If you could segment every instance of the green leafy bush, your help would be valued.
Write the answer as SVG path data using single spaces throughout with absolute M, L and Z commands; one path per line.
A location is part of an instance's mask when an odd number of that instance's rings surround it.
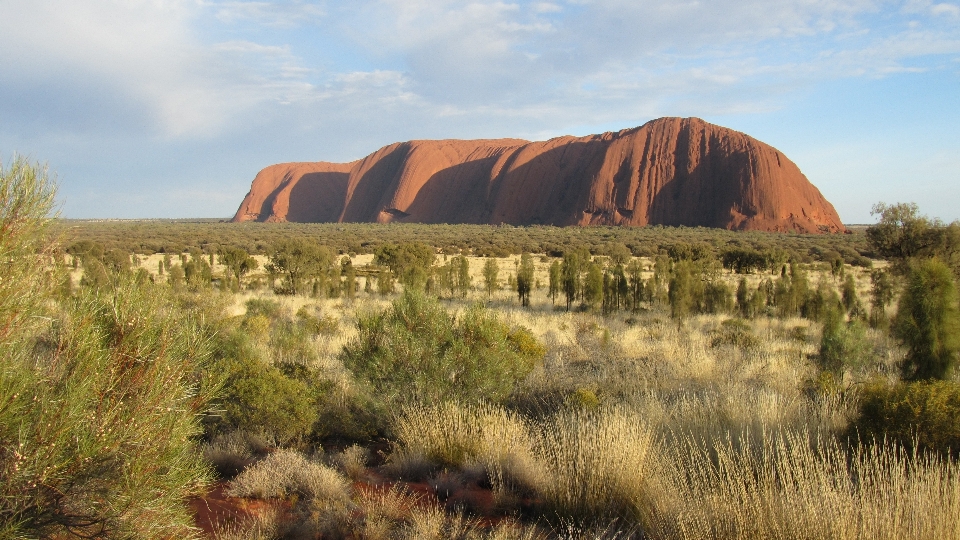
M 892 327 L 893 334 L 909 351 L 902 367 L 903 377 L 911 380 L 934 379 L 945 379 L 950 375 L 960 353 L 960 309 L 957 292 L 952 273 L 947 265 L 938 259 L 929 259 L 912 262 Z
M 239 430 L 267 435 L 282 444 L 309 436 L 317 419 L 316 401 L 317 391 L 305 381 L 309 377 L 297 377 L 295 373 L 286 374 L 279 368 L 264 360 L 252 346 L 247 337 L 239 332 L 223 336 L 218 346 L 217 370 L 225 375 L 219 416 L 208 419 L 208 430 L 221 433 Z M 261 319 L 262 315 L 256 315 L 253 319 Z
M 72 536 L 108 538 L 191 538 L 196 536 L 184 498 L 199 491 L 210 475 L 207 468 L 198 457 L 193 440 L 199 433 L 198 419 L 217 385 L 207 368 L 209 333 L 195 313 L 173 304 L 148 282 L 136 288 L 123 279 L 110 292 L 83 290 L 59 307 L 51 301 L 60 276 L 51 254 L 55 247 L 45 235 L 55 192 L 44 170 L 17 159 L 9 170 L 0 170 L 0 306 L 0 426 L 0 538 L 60 538 Z
M 193 441 L 200 431 L 197 420 L 217 383 L 206 368 L 210 340 L 197 320 L 161 299 L 154 287 L 122 284 L 110 295 L 84 292 L 58 316 L 55 323 L 29 347 L 8 349 L 0 387 L 0 458 L 0 513 L 9 529 L 33 536 L 50 537 L 65 533 L 100 534 L 109 537 L 163 538 L 192 536 L 191 521 L 183 500 L 198 491 L 208 479 L 208 469 L 197 457 Z
M 359 336 L 345 348 L 341 356 L 344 363 L 359 379 L 370 385 L 371 394 L 395 411 L 393 406 L 408 403 L 434 403 L 442 400 L 457 399 L 467 402 L 479 400 L 501 400 L 508 396 L 517 381 L 526 375 L 542 357 L 544 351 L 527 332 L 510 329 L 493 314 L 478 306 L 472 307 L 455 319 L 435 300 L 418 293 L 406 292 L 390 308 L 380 313 L 358 317 Z
M 924 381 L 894 385 L 878 384 L 869 385 L 862 389 L 860 418 L 851 426 L 852 432 L 862 438 L 885 439 L 902 444 L 906 447 L 960 455 L 960 384 L 950 381 Z
M 867 339 L 865 325 L 857 319 L 845 323 L 843 311 L 834 308 L 825 310 L 823 317 L 823 327 L 819 355 L 819 361 L 821 369 L 838 375 L 847 369 L 857 369 L 862 367 L 870 361 L 872 350 L 871 345 Z

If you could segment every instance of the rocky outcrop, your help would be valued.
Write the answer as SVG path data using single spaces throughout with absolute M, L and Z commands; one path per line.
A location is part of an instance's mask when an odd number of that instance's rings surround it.
M 394 143 L 354 163 L 292 163 L 269 166 L 258 174 L 233 221 L 474 223 L 528 225 L 677 225 L 803 233 L 840 232 L 846 230 L 833 207 L 791 161 L 775 148 L 741 133 L 693 118 L 662 118 L 633 129 L 584 137 L 561 137 L 537 143 L 513 139 L 483 140 L 431 140 Z

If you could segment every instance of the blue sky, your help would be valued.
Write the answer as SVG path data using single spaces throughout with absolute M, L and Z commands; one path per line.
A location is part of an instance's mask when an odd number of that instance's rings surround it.
M 660 116 L 695 116 L 748 133 L 784 151 L 836 207 L 845 223 L 871 223 L 870 208 L 875 202 L 917 202 L 924 213 L 950 221 L 960 217 L 960 1 L 798 0 L 627 1 L 623 0 L 486 1 L 410 0 L 297 1 L 143 0 L 0 0 L 0 156 L 6 161 L 16 152 L 49 164 L 59 178 L 62 215 L 73 218 L 231 217 L 259 169 L 279 161 L 350 161 L 392 142 L 410 139 L 516 137 L 537 140 L 565 134 L 580 135 L 637 126 Z

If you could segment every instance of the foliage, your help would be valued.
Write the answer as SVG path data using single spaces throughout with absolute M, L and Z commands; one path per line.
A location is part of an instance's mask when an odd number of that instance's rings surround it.
M 585 304 L 593 310 L 600 306 L 603 300 L 604 287 L 603 286 L 603 274 L 600 265 L 595 261 L 589 261 L 586 265 L 586 270 L 582 285 L 582 297 Z
M 603 274 L 603 314 L 609 314 L 620 309 L 630 307 L 632 298 L 627 278 L 624 272 L 624 268 L 622 263 L 618 263 L 611 269 L 606 269 Z M 642 288 L 642 281 L 639 282 Z
M 451 298 L 455 295 L 465 299 L 471 287 L 472 283 L 472 279 L 469 272 L 469 261 L 464 255 L 458 255 L 451 258 L 448 263 L 436 269 L 439 279 L 439 285 L 440 291 L 449 290 Z M 495 266 L 497 261 L 492 261 Z
M 423 291 L 425 287 L 429 271 L 436 257 L 436 250 L 429 245 L 419 242 L 404 242 L 397 245 L 387 244 L 375 249 L 375 263 L 388 266 L 394 276 L 397 276 L 404 287 Z
M 229 269 L 239 285 L 242 276 L 258 268 L 258 262 L 245 249 L 236 247 L 224 247 L 219 250 L 219 257 L 220 263 Z
M 731 311 L 733 307 L 733 297 L 730 288 L 722 280 L 713 280 L 704 284 L 703 295 L 703 302 L 701 311 L 705 313 L 726 313 Z
M 862 367 L 870 360 L 872 351 L 869 343 L 866 338 L 865 329 L 862 323 L 857 320 L 845 321 L 844 312 L 832 306 L 826 309 L 821 317 L 823 325 L 819 354 L 819 362 L 822 370 L 838 375 L 847 369 L 856 369 Z
M 849 314 L 855 314 L 858 310 L 862 309 L 857 291 L 855 279 L 852 274 L 847 274 L 844 280 L 841 290 L 841 300 L 846 312 Z
M 530 294 L 534 285 L 534 266 L 532 258 L 529 254 L 525 253 L 521 255 L 517 273 L 516 284 L 519 300 L 522 306 L 527 307 L 530 303 Z
M 946 226 L 938 220 L 932 220 L 920 214 L 918 206 L 914 203 L 901 203 L 890 205 L 879 203 L 873 207 L 872 214 L 880 216 L 879 222 L 867 229 L 866 236 L 874 250 L 881 256 L 892 259 L 901 265 L 910 258 L 939 256 L 947 258 L 959 248 L 960 231 L 957 224 Z
M 359 336 L 344 348 L 341 358 L 346 366 L 372 389 L 371 394 L 396 410 L 394 406 L 405 403 L 433 403 L 446 399 L 499 401 L 508 396 L 516 382 L 527 374 L 542 357 L 542 350 L 525 344 L 530 338 L 511 337 L 511 330 L 493 314 L 478 306 L 474 306 L 456 318 L 448 314 L 437 301 L 415 292 L 405 292 L 390 308 L 380 313 L 359 316 L 357 324 Z
M 333 255 L 329 248 L 312 243 L 302 238 L 292 238 L 278 242 L 273 248 L 270 254 L 270 262 L 268 266 L 268 271 L 283 276 L 283 285 L 278 291 L 289 294 L 302 294 L 306 291 L 305 284 L 306 280 L 326 271 L 333 261 Z
M 240 247 L 252 254 L 268 254 L 272 246 L 287 238 L 298 237 L 318 245 L 326 245 L 338 253 L 374 253 L 383 246 L 414 242 L 431 245 L 450 253 L 458 252 L 503 257 L 524 252 L 544 253 L 557 257 L 584 246 L 590 254 L 611 255 L 612 244 L 624 244 L 634 255 L 652 257 L 676 244 L 709 245 L 715 253 L 734 248 L 751 249 L 784 263 L 790 256 L 803 263 L 821 261 L 828 252 L 840 253 L 849 265 L 869 251 L 866 235 L 856 230 L 853 234 L 811 235 L 771 233 L 756 231 L 731 231 L 698 227 L 630 227 L 608 226 L 586 227 L 459 225 L 400 223 L 385 224 L 343 223 L 312 224 L 306 223 L 223 223 L 216 220 L 160 220 L 144 223 L 67 220 L 56 225 L 68 237 L 68 244 L 83 241 L 95 242 L 107 249 L 115 248 L 140 254 L 163 253 L 178 254 L 193 246 L 208 252 L 213 245 Z
M 769 264 L 768 258 L 764 254 L 752 249 L 739 248 L 727 249 L 721 256 L 723 267 L 734 271 L 739 274 L 751 273 L 757 271 L 767 268 Z
M 789 273 L 783 272 L 775 284 L 773 292 L 773 303 L 781 317 L 788 317 L 801 315 L 809 297 L 809 286 L 806 273 L 802 267 L 794 262 L 789 264 Z
M 484 288 L 488 296 L 492 295 L 494 291 L 499 288 L 498 275 L 499 268 L 496 260 L 492 258 L 487 258 L 484 264 L 483 270 Z
M 957 292 L 952 273 L 944 263 L 937 259 L 925 259 L 911 264 L 905 285 L 892 326 L 893 335 L 907 348 L 907 356 L 902 367 L 902 375 L 906 380 L 943 379 L 949 376 L 960 351 L 960 314 Z
M 585 253 L 581 250 L 577 250 L 564 253 L 561 265 L 562 287 L 566 301 L 566 308 L 569 312 L 573 302 L 582 294 L 581 274 L 582 276 L 586 264 L 589 260 L 589 253 Z
M 111 295 L 82 290 L 75 300 L 65 296 L 61 308 L 50 302 L 61 275 L 51 256 L 56 247 L 47 235 L 54 198 L 54 185 L 43 168 L 16 157 L 9 169 L 0 168 L 0 274 L 0 441 L 0 535 L 7 537 L 64 537 L 68 534 L 147 538 L 191 537 L 193 533 L 183 499 L 206 481 L 206 471 L 193 452 L 192 438 L 197 432 L 196 414 L 203 410 L 214 384 L 203 376 L 207 337 L 190 313 L 177 313 L 148 288 L 142 294 L 123 282 Z
M 312 355 L 316 354 L 309 345 L 309 336 L 319 329 L 323 321 L 306 313 L 295 322 L 288 320 L 276 301 L 252 299 L 247 304 L 248 311 L 239 329 L 224 328 L 218 336 L 214 366 L 225 378 L 218 415 L 207 419 L 207 431 L 224 433 L 238 430 L 265 435 L 281 443 L 300 440 L 310 435 L 318 418 L 317 404 L 323 389 L 307 367 Z M 254 344 L 268 342 L 267 355 Z
M 900 444 L 907 448 L 960 455 L 960 384 L 952 381 L 922 381 L 890 385 L 882 383 L 867 384 L 860 392 L 860 415 L 849 431 L 864 439 L 886 440 Z
M 193 529 L 183 499 L 198 492 L 208 479 L 208 469 L 198 460 L 192 439 L 199 434 L 198 414 L 204 411 L 216 383 L 207 367 L 210 338 L 198 318 L 165 300 L 154 285 L 122 283 L 109 294 L 84 291 L 57 316 L 57 322 L 35 340 L 32 350 L 26 343 L 6 350 L 0 384 L 0 505 L 0 513 L 7 528 L 29 536 L 56 537 L 67 534 L 117 538 L 153 538 L 192 537 Z
M 891 304 L 895 293 L 893 280 L 890 272 L 883 269 L 875 269 L 870 273 L 871 281 L 871 305 L 870 322 L 871 326 L 878 328 L 885 328 L 889 323 L 886 312 L 886 308 Z
M 695 312 L 699 300 L 702 296 L 702 283 L 692 260 L 682 259 L 673 265 L 673 269 L 669 283 L 668 295 L 671 315 L 680 324 L 690 315 Z

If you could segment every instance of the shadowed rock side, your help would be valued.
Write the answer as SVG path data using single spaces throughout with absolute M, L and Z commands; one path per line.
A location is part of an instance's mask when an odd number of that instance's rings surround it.
M 273 222 L 293 221 L 298 222 L 333 222 L 338 220 L 344 207 L 347 183 L 354 163 L 340 164 L 318 162 L 314 163 L 287 163 L 272 165 L 260 171 L 254 180 L 252 186 L 233 219 L 234 222 L 252 221 Z
M 561 137 L 538 143 L 512 139 L 413 141 L 393 144 L 350 164 L 294 163 L 270 166 L 259 173 L 233 221 L 483 223 L 574 225 L 678 225 L 804 233 L 839 232 L 846 230 L 833 207 L 789 159 L 773 148 L 744 134 L 696 119 L 662 118 L 633 129 L 584 137 Z

